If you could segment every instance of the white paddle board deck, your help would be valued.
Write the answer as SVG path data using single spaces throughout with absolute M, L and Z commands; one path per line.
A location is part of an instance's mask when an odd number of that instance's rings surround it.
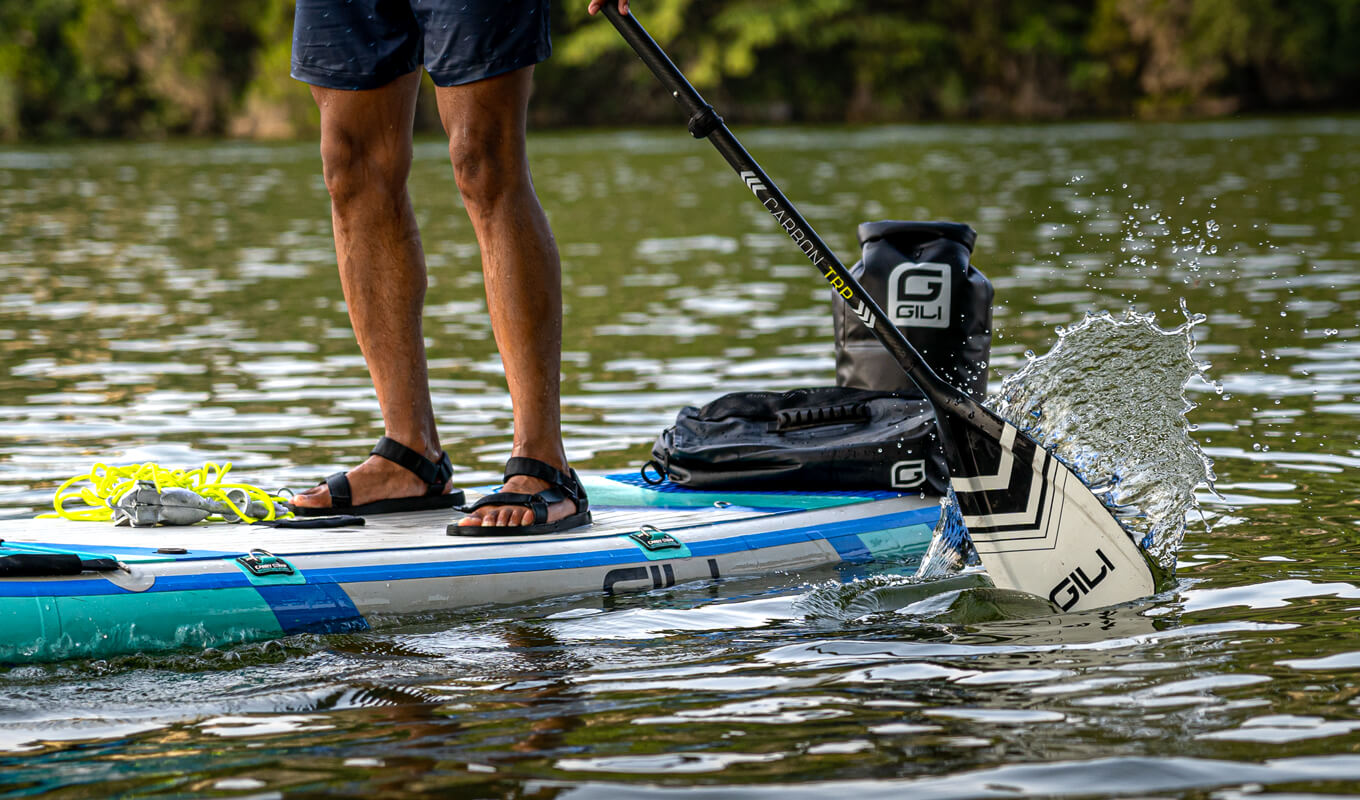
M 131 528 L 102 523 L 43 520 L 0 521 L 0 664 L 226 645 L 299 633 L 352 632 L 410 615 L 584 593 L 642 591 L 691 581 L 801 569 L 833 563 L 896 559 L 925 551 L 940 512 L 938 499 L 887 492 L 713 492 L 649 486 L 633 475 L 584 476 L 595 523 L 572 532 L 531 536 L 449 536 L 445 529 L 454 514 L 444 511 L 371 516 L 363 526 L 310 530 L 215 523 L 181 527 Z M 32 565 L 49 555 L 70 565 L 73 555 L 92 568 L 75 574 L 32 575 Z

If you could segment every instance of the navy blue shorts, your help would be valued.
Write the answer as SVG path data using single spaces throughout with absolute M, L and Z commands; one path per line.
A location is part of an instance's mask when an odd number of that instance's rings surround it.
M 439 87 L 469 83 L 538 63 L 547 58 L 551 51 L 548 0 L 296 0 L 291 75 L 298 80 L 321 87 L 349 90 L 374 89 L 424 66 Z

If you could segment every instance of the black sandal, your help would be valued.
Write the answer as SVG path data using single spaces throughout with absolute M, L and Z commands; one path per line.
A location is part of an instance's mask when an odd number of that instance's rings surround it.
M 427 490 L 424 495 L 379 500 L 356 506 L 352 505 L 352 495 L 347 473 L 337 472 L 325 478 L 324 483 L 330 490 L 331 505 L 327 507 L 301 507 L 289 503 L 289 507 L 297 516 L 328 516 L 342 510 L 347 514 L 360 515 L 448 509 L 461 505 L 466 501 L 463 490 L 444 491 L 452 476 L 452 465 L 447 453 L 442 453 L 439 462 L 431 462 L 419 453 L 384 435 L 370 452 L 410 471 L 427 484 Z
M 524 475 L 548 482 L 551 487 L 536 493 L 498 492 L 482 497 L 473 504 L 460 509 L 467 513 L 488 505 L 525 507 L 532 509 L 534 514 L 533 523 L 520 526 L 459 525 L 457 518 L 447 526 L 446 533 L 452 536 L 502 536 L 543 534 L 564 531 L 590 524 L 591 520 L 586 493 L 575 471 L 565 474 L 550 465 L 536 459 L 525 457 L 513 457 L 508 460 L 505 470 L 505 480 L 517 475 Z M 552 523 L 547 522 L 549 505 L 568 499 L 575 503 L 576 509 L 574 513 Z

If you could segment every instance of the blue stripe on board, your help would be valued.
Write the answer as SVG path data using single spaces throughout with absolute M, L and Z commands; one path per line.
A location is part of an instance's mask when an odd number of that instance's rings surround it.
M 305 570 L 310 583 L 332 581 L 340 583 L 399 580 L 438 577 L 452 577 L 640 563 L 648 562 L 633 546 L 600 551 L 519 557 L 502 557 L 451 562 L 430 562 L 335 568 L 314 567 Z M 857 534 L 919 524 L 933 524 L 940 513 L 936 506 L 890 514 L 804 527 L 726 537 L 721 539 L 686 543 L 694 557 L 710 557 L 825 538 L 844 557 L 849 556 L 858 561 L 867 560 L 862 542 L 856 548 Z M 121 593 L 125 591 L 105 579 L 60 581 L 36 581 L 17 584 L 0 580 L 0 596 L 85 596 Z M 227 572 L 193 575 L 160 576 L 148 592 L 251 586 L 243 572 Z M 684 539 L 680 528 L 671 532 Z M 617 535 L 602 538 L 618 542 Z
M 836 550 L 843 561 L 851 563 L 864 563 L 872 560 L 873 556 L 868 548 L 858 534 L 827 535 L 827 540 Z
M 788 491 L 770 491 L 762 490 L 730 490 L 734 493 L 743 494 L 765 494 L 773 496 L 803 496 L 824 497 L 828 496 L 854 498 L 887 499 L 903 496 L 901 492 L 874 490 Z M 632 472 L 606 475 L 608 480 L 661 493 L 684 493 L 723 494 L 726 490 L 708 489 L 692 489 L 680 486 L 668 480 L 658 484 L 651 484 L 642 479 L 640 473 Z
M 256 590 L 271 608 L 285 634 L 306 633 L 347 633 L 370 629 L 369 625 L 342 588 L 327 578 L 315 583 L 268 585 L 257 586 Z

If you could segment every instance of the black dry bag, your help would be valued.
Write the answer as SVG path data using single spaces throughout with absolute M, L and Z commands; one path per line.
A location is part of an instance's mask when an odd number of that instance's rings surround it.
M 945 222 L 880 221 L 862 223 L 857 227 L 863 258 L 849 270 L 939 376 L 952 385 L 979 399 L 985 395 L 991 338 L 993 288 L 985 276 L 968 262 L 977 235 L 968 224 Z M 863 325 L 839 295 L 832 294 L 838 386 L 900 392 L 919 397 L 919 391 L 869 329 Z

